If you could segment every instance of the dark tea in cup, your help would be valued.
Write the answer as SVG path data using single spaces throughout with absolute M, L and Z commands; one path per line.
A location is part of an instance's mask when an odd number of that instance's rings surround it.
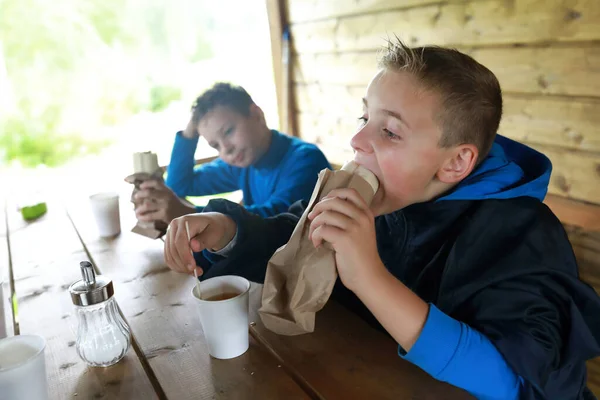
M 222 293 L 203 298 L 203 300 L 210 301 L 220 301 L 230 299 L 235 297 L 239 295 L 241 293 L 229 292 L 224 292 L 226 293 Z

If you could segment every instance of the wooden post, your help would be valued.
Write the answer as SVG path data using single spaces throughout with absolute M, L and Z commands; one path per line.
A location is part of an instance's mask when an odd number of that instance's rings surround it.
M 266 0 L 267 9 L 270 31 L 274 76 L 277 95 L 278 110 L 280 123 L 280 129 L 285 133 L 295 136 L 298 134 L 296 125 L 293 84 L 292 80 L 293 54 L 289 29 L 285 0 Z
M 282 40 L 283 30 L 280 6 L 280 0 L 266 0 L 266 3 L 270 33 L 273 71 L 275 83 L 278 108 L 280 130 L 282 129 L 284 120 L 282 113 L 283 108 L 282 105 L 282 67 L 281 63 L 282 55 Z

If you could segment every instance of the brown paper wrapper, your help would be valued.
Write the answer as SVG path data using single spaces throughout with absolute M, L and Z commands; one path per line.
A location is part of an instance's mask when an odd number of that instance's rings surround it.
M 138 221 L 135 226 L 131 230 L 132 232 L 154 239 L 162 237 L 166 232 L 168 226 L 169 225 L 162 221 L 144 222 Z M 162 170 L 158 169 L 153 173 L 151 174 L 144 172 L 135 173 L 126 177 L 125 181 L 134 185 L 134 189 L 131 196 L 131 201 L 134 205 L 134 210 L 142 204 L 134 199 L 135 194 L 140 190 L 140 185 L 146 180 L 153 179 L 162 181 Z
M 310 223 L 306 217 L 316 204 L 332 190 L 339 188 L 355 188 L 369 205 L 374 195 L 373 188 L 362 177 L 343 170 L 338 171 L 322 170 L 307 208 L 301 217 L 287 244 L 278 249 L 271 258 L 268 263 L 262 295 L 262 305 L 258 312 L 265 326 L 273 332 L 284 335 L 297 335 L 314 331 L 316 313 L 323 308 L 330 296 L 337 278 L 337 273 L 334 252 L 328 244 L 316 249 L 308 238 Z

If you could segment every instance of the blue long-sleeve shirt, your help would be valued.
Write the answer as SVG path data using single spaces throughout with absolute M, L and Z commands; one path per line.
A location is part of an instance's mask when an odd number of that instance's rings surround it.
M 407 354 L 399 345 L 399 355 L 424 370 L 435 378 L 466 390 L 479 399 L 492 400 L 518 400 L 521 380 L 512 370 L 496 348 L 487 337 L 469 326 L 448 316 L 438 309 L 435 305 L 431 304 L 427 319 L 418 339 Z
M 264 217 L 268 217 L 287 211 L 291 204 L 299 200 L 309 200 L 320 171 L 325 168 L 331 168 L 329 162 L 317 146 L 272 130 L 272 140 L 269 149 L 257 162 L 246 168 L 232 166 L 219 159 L 195 168 L 194 156 L 199 138 L 190 139 L 183 136 L 180 131 L 176 135 L 166 180 L 166 184 L 180 197 L 209 195 L 239 190 L 243 192 L 244 205 L 249 211 Z

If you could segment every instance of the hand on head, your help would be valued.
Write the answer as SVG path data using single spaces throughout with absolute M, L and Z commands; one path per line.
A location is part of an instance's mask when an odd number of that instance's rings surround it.
M 177 218 L 171 222 L 165 238 L 164 253 L 165 261 L 170 268 L 178 272 L 193 274 L 194 269 L 196 265 L 192 252 L 199 252 L 207 249 L 215 251 L 223 248 L 232 240 L 236 233 L 237 229 L 236 223 L 229 217 L 223 214 L 208 212 L 209 213 L 192 214 Z M 190 240 L 188 240 L 186 228 L 186 222 L 188 223 Z M 203 272 L 199 269 L 199 275 Z
M 191 139 L 196 137 L 199 136 L 199 132 L 197 128 L 197 124 L 194 120 L 193 115 L 192 115 L 184 131 L 182 132 L 183 136 Z

